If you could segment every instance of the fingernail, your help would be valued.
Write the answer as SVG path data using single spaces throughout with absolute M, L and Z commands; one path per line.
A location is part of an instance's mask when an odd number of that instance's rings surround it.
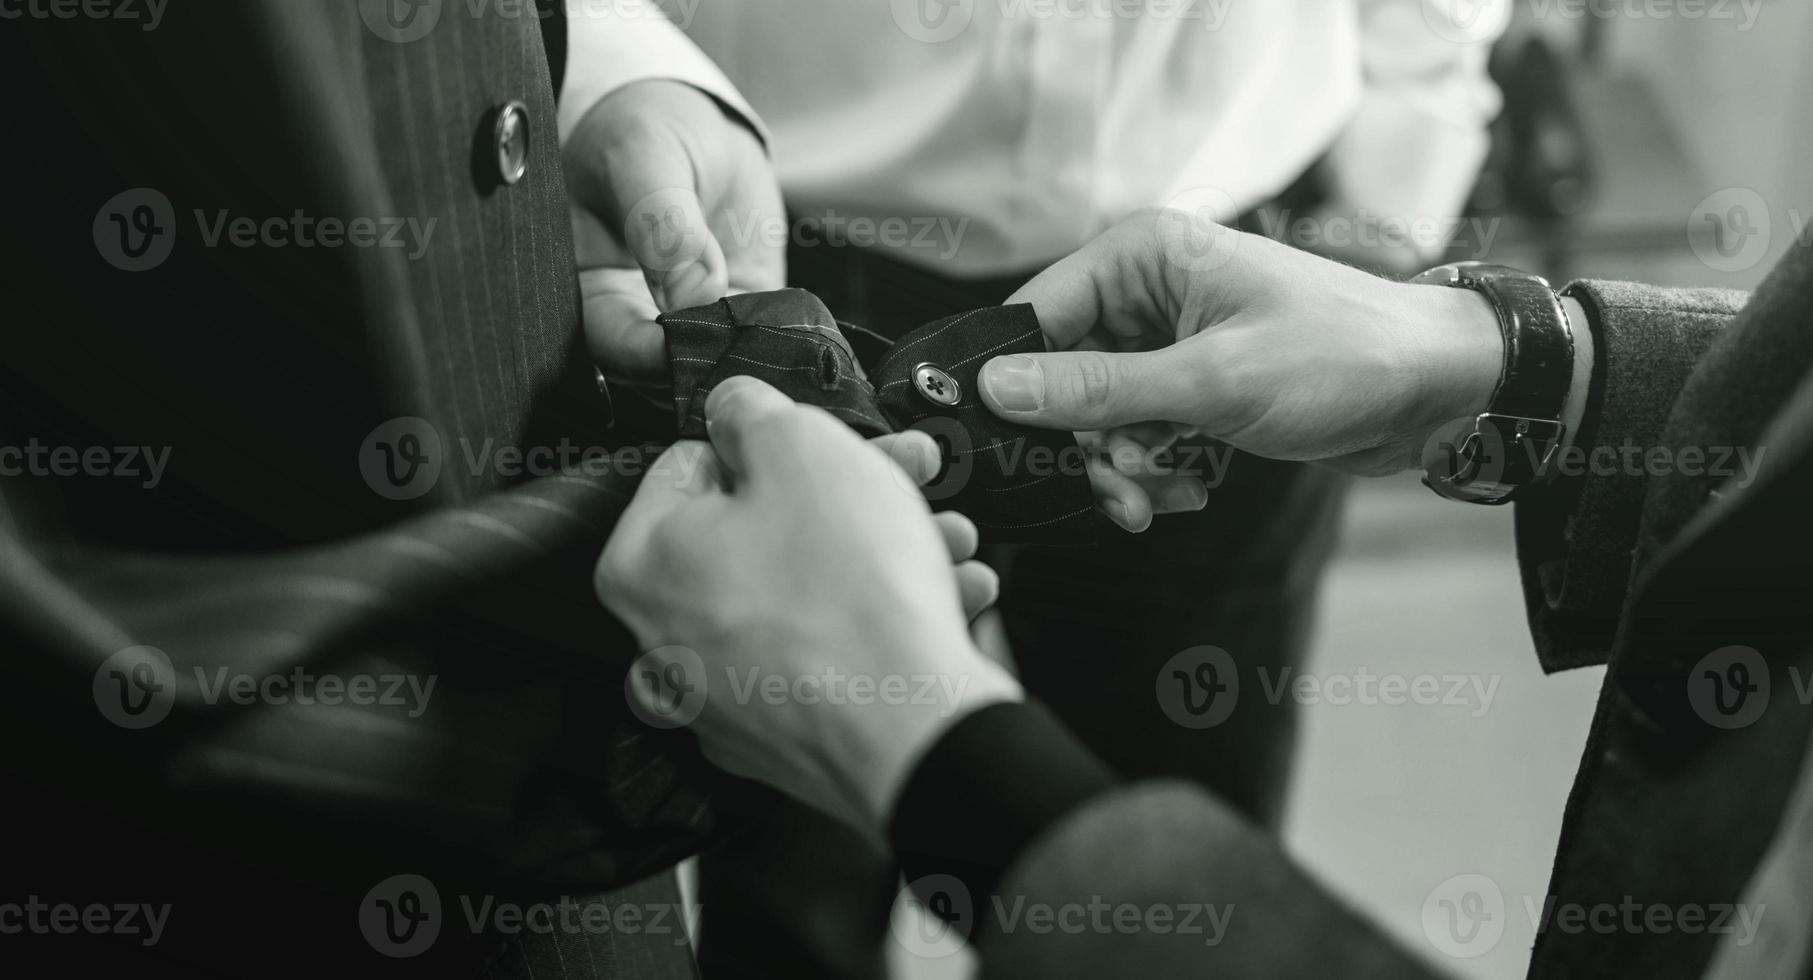
M 1200 511 L 1206 507 L 1207 501 L 1206 489 L 1199 485 L 1171 487 L 1161 491 L 1159 499 L 1161 508 L 1168 513 L 1180 513 Z
M 1028 413 L 1040 410 L 1044 402 L 1044 387 L 1042 370 L 1037 361 L 1029 357 L 1016 355 L 996 359 L 985 365 L 981 378 L 983 385 L 992 397 L 997 408 L 1005 412 Z

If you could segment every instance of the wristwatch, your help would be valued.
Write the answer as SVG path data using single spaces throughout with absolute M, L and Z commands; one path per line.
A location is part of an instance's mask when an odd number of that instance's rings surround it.
M 1471 289 L 1485 296 L 1496 312 L 1504 339 L 1505 354 L 1501 377 L 1484 413 L 1450 424 L 1424 447 L 1424 484 L 1446 498 L 1477 504 L 1502 504 L 1515 500 L 1522 491 L 1543 481 L 1551 472 L 1550 465 L 1565 436 L 1564 413 L 1572 379 L 1575 350 L 1574 338 L 1557 294 L 1544 278 L 1506 267 L 1475 262 L 1441 265 L 1410 280 L 1414 283 Z

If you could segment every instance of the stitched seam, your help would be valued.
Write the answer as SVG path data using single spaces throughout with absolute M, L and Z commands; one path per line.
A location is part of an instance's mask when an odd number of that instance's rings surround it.
M 954 452 L 953 455 L 973 455 L 1010 445 L 1018 440 L 1010 439 L 1006 439 L 993 443 L 989 445 L 968 450 L 958 451 Z
M 817 366 L 785 366 L 762 361 L 740 354 L 726 354 L 725 359 L 741 361 L 783 371 L 804 371 L 817 374 L 818 370 Z
M 965 365 L 1002 349 L 1024 341 L 1040 334 L 1041 330 L 1035 329 L 1031 331 L 950 366 L 951 369 Z
M 1012 530 L 1027 529 L 1048 526 L 1086 514 L 1094 510 L 1093 505 L 1048 520 L 1036 523 L 1015 525 L 1003 525 L 986 523 L 979 521 L 974 521 L 978 526 L 999 530 Z
M 987 356 L 1000 350 L 1041 334 L 1041 330 L 1035 329 L 959 362 L 950 365 L 946 370 L 952 370 Z M 911 383 L 913 379 L 903 379 L 883 386 L 883 391 Z
M 892 363 L 898 357 L 906 351 L 914 347 L 927 342 L 954 328 L 979 314 L 983 310 L 978 310 L 964 315 L 929 335 L 918 339 L 904 345 L 895 347 L 883 360 L 883 367 Z
M 857 324 L 839 321 L 839 329 L 848 329 L 857 331 L 867 335 L 872 338 L 892 346 L 896 341 L 870 328 Z
M 1059 474 L 1053 473 L 1026 483 L 1009 487 L 993 488 L 983 487 L 983 491 L 987 493 L 1007 493 L 1021 491 L 1041 484 L 1054 478 Z

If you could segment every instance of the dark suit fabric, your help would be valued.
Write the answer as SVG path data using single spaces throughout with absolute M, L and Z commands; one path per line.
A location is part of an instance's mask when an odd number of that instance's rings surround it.
M 576 287 L 547 60 L 538 20 L 448 4 L 430 36 L 404 45 L 379 37 L 344 0 L 171 5 L 157 31 L 122 22 L 46 20 L 9 24 L 0 60 L 11 91 L 32 93 L 11 120 L 34 147 L 0 162 L 19 201 L 3 235 L 12 306 L 0 417 L 7 443 L 167 446 L 170 470 L 154 490 L 116 479 L 6 479 L 3 628 L 16 666 L 7 721 L 9 782 L 28 805 L 7 843 L 10 881 L 73 901 L 170 901 L 169 935 L 152 951 L 116 948 L 136 970 L 204 975 L 311 974 L 356 965 L 445 976 L 488 969 L 500 976 L 565 963 L 573 976 L 690 976 L 690 954 L 667 938 L 595 934 L 582 943 L 463 933 L 456 894 L 525 902 L 589 894 L 661 873 L 713 834 L 701 767 L 685 735 L 653 734 L 628 718 L 621 678 L 635 648 L 589 593 L 590 566 L 634 485 L 635 465 L 528 478 L 464 458 L 490 447 L 611 446 L 607 413 L 579 348 Z M 427 710 L 221 705 L 180 684 L 170 718 L 144 732 L 115 728 L 98 713 L 89 685 L 106 657 L 134 643 L 161 648 L 178 671 L 396 673 L 437 679 Z M 196 210 L 257 218 L 408 217 L 437 223 L 425 249 L 238 246 L 206 243 Z M 384 960 L 361 940 L 356 913 L 366 888 L 403 871 L 430 877 L 450 905 L 441 942 L 419 961 Z M 152 188 L 173 206 L 176 250 L 153 271 L 125 273 L 104 262 L 91 230 L 104 201 L 129 188 Z M 419 418 L 441 440 L 443 467 L 431 490 L 412 500 L 388 499 L 361 476 L 361 443 L 396 418 Z M 481 168 L 488 112 L 520 98 L 531 119 L 528 177 L 500 187 Z M 42 946 L 67 968 L 108 948 L 49 936 Z M 672 897 L 671 873 L 636 894 Z

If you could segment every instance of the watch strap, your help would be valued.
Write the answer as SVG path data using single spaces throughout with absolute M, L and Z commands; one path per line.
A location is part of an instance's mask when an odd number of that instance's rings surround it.
M 1465 275 L 1463 281 L 1488 297 L 1499 317 L 1505 341 L 1505 361 L 1500 381 L 1487 410 L 1493 414 L 1519 418 L 1558 421 L 1563 417 L 1574 356 L 1574 341 L 1559 300 L 1547 282 L 1536 276 L 1521 274 Z

